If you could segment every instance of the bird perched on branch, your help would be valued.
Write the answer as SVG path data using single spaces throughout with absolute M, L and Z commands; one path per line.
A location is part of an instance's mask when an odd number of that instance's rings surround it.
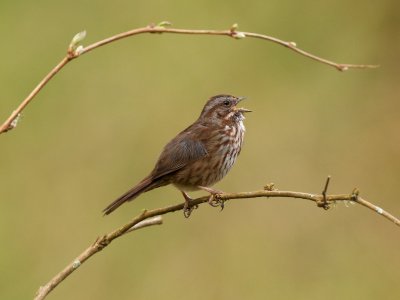
M 205 105 L 198 119 L 191 125 L 181 132 L 165 146 L 152 172 L 135 186 L 106 207 L 103 212 L 108 215 L 124 203 L 134 199 L 143 193 L 165 185 L 172 184 L 180 190 L 185 198 L 184 213 L 185 217 L 189 217 L 193 208 L 189 205 L 191 199 L 186 192 L 201 189 L 210 193 L 210 205 L 212 197 L 223 192 L 210 188 L 225 176 L 233 165 L 241 150 L 245 129 L 243 124 L 244 114 L 251 111 L 244 108 L 238 108 L 237 104 L 245 98 L 228 95 L 217 95 L 209 99 Z

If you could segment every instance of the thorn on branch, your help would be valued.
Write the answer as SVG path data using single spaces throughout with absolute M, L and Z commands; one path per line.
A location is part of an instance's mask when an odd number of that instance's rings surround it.
M 322 200 L 317 200 L 317 205 L 318 207 L 322 207 L 323 209 L 328 210 L 330 208 L 329 203 L 326 196 L 328 188 L 330 181 L 331 176 L 329 175 L 326 180 L 324 188 L 322 192 Z

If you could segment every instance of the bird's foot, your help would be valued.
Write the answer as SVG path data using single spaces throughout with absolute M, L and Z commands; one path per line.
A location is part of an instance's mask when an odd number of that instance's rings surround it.
M 190 206 L 189 202 L 185 201 L 183 209 L 183 213 L 185 218 L 189 218 L 193 210 L 198 208 L 198 205 L 196 205 Z
M 210 193 L 210 196 L 208 200 L 209 205 L 210 205 L 213 207 L 221 207 L 221 212 L 224 208 L 224 204 L 225 200 L 224 201 L 221 197 L 221 195 L 225 192 L 207 187 L 203 187 L 199 186 L 199 188 L 204 190 Z
M 183 209 L 183 213 L 185 218 L 189 218 L 193 210 L 198 208 L 198 205 L 190 205 L 190 201 L 193 200 L 193 199 L 189 197 L 186 193 L 182 191 L 182 193 L 185 199 L 185 201 Z
M 211 205 L 213 207 L 221 207 L 221 212 L 224 208 L 224 206 L 225 200 L 221 198 L 221 194 L 217 193 L 219 194 L 211 194 L 208 201 L 209 205 Z

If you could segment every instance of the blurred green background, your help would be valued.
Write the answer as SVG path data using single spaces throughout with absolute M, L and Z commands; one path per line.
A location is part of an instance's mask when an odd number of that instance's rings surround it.
M 165 20 L 171 21 L 175 27 L 195 29 L 227 29 L 237 21 L 240 30 L 257 32 L 296 42 L 298 46 L 320 56 L 340 62 L 382 64 L 378 70 L 353 70 L 343 73 L 305 58 L 274 44 L 249 38 L 241 40 L 209 36 L 141 35 L 103 47 L 73 62 L 52 80 L 24 112 L 18 128 L 0 137 L 0 237 L 0 299 L 29 299 L 45 283 L 99 236 L 125 223 L 142 210 L 183 202 L 180 193 L 172 187 L 155 190 L 126 205 L 108 217 L 103 217 L 100 210 L 150 172 L 161 149 L 176 133 L 195 120 L 208 97 L 221 92 L 248 96 L 246 106 L 255 111 L 246 119 L 247 135 L 241 157 L 229 175 L 215 187 L 227 191 L 252 191 L 274 181 L 278 189 L 320 193 L 327 174 L 333 175 L 330 193 L 348 193 L 358 186 L 362 196 L 398 216 L 400 212 L 397 189 L 400 181 L 400 104 L 399 100 L 400 6 L 398 1 L 223 1 L 21 1 L 1 0 L 0 5 L 0 46 L 1 122 L 63 56 L 73 35 L 86 28 L 88 34 L 85 45 L 126 30 Z M 230 201 L 224 212 L 203 205 L 187 221 L 180 212 L 165 216 L 165 225 L 142 230 L 120 239 L 89 261 L 55 290 L 48 299 L 399 299 L 400 248 L 399 228 L 363 207 L 340 205 L 326 212 L 307 201 L 291 199 L 250 199 Z

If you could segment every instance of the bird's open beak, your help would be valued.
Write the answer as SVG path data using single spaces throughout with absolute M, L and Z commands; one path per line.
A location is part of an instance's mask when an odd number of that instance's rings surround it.
M 235 108 L 235 112 L 236 111 L 243 113 L 247 112 L 251 112 L 253 111 L 243 108 Z M 243 100 L 247 99 L 246 98 L 246 97 L 241 96 L 243 97 L 238 97 L 238 101 L 237 104 Z

